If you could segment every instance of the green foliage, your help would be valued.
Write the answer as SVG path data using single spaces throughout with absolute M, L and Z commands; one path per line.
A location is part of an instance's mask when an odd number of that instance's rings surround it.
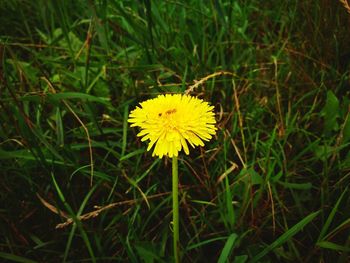
M 231 252 L 233 251 L 234 244 L 237 237 L 237 235 L 235 234 L 231 234 L 228 238 L 219 257 L 218 262 L 219 263 L 223 263 L 227 261 Z
M 191 92 L 215 105 L 218 130 L 216 137 L 203 148 L 179 157 L 179 171 L 180 237 L 183 262 L 315 262 L 349 262 L 349 227 L 350 223 L 348 185 L 350 180 L 349 53 L 348 15 L 340 1 L 283 1 L 277 4 L 272 1 L 243 0 L 183 1 L 129 1 L 9 0 L 0 2 L 0 130 L 0 260 L 12 262 L 172 262 L 171 166 L 168 159 L 154 159 L 127 123 L 128 114 L 140 101 L 164 92 Z
M 339 126 L 337 120 L 339 117 L 339 102 L 337 98 L 333 92 L 332 91 L 328 91 L 327 93 L 326 104 L 324 107 L 322 112 L 324 116 L 324 123 L 325 121 L 324 127 L 324 131 L 325 135 L 331 134 L 330 133 L 334 130 L 338 130 Z

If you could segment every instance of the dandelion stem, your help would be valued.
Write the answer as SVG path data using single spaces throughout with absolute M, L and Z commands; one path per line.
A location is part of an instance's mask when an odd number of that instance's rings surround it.
M 173 244 L 174 252 L 175 262 L 178 263 L 180 262 L 179 251 L 179 214 L 178 193 L 178 161 L 176 156 L 172 157 L 172 184 L 173 204 Z

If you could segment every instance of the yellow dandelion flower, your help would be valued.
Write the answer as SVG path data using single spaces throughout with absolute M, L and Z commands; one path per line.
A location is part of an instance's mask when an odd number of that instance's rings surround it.
M 213 111 L 214 107 L 202 100 L 188 95 L 176 94 L 166 94 L 140 103 L 140 107 L 137 106 L 130 114 L 128 120 L 132 127 L 140 126 L 141 130 L 136 136 L 142 137 L 141 141 L 149 140 L 148 151 L 155 145 L 152 156 L 159 156 L 160 159 L 165 155 L 171 157 L 178 156 L 178 152 L 183 149 L 186 154 L 190 154 L 187 142 L 194 148 L 196 146 L 204 146 L 203 140 L 208 142 L 214 134 L 216 130 L 215 123 L 216 123 Z

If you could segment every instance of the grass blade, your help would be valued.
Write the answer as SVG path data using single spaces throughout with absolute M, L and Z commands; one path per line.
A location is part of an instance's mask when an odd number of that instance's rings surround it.
M 35 261 L 19 256 L 8 253 L 2 252 L 0 252 L 0 258 L 1 258 L 12 261 L 16 262 L 25 263 L 37 263 L 37 261 Z
M 258 262 L 263 257 L 267 254 L 274 249 L 278 247 L 287 241 L 300 231 L 302 230 L 304 226 L 311 222 L 320 212 L 321 211 L 318 211 L 311 214 L 310 214 L 279 237 L 279 238 L 269 245 L 262 251 L 254 257 L 251 261 L 251 263 Z
M 332 222 L 337 211 L 339 207 L 339 205 L 344 196 L 348 189 L 349 188 L 346 188 L 341 195 L 337 201 L 331 212 L 328 217 L 322 228 L 318 239 L 318 243 L 323 239 L 326 234 L 327 230 L 328 230 L 330 225 Z
M 235 242 L 237 238 L 237 234 L 233 233 L 228 238 L 222 251 L 218 260 L 218 263 L 223 263 L 227 262 L 228 259 L 231 253 L 234 246 Z
M 342 246 L 332 242 L 326 241 L 320 241 L 322 242 L 318 242 L 317 245 L 318 247 L 323 248 L 329 249 L 333 250 L 338 251 L 350 252 L 350 248 L 345 246 Z

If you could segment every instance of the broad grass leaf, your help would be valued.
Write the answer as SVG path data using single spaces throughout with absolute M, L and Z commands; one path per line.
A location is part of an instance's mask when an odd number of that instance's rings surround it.
M 339 105 L 339 101 L 338 99 L 332 91 L 328 91 L 327 94 L 326 103 L 323 109 L 322 108 L 321 114 L 324 118 L 324 133 L 325 135 L 329 135 L 332 131 L 335 131 L 339 129 L 339 126 L 337 120 L 339 117 L 339 110 L 340 112 Z
M 225 263 L 228 259 L 234 247 L 236 239 L 237 239 L 237 234 L 233 233 L 228 238 L 222 251 L 218 260 L 218 263 Z

